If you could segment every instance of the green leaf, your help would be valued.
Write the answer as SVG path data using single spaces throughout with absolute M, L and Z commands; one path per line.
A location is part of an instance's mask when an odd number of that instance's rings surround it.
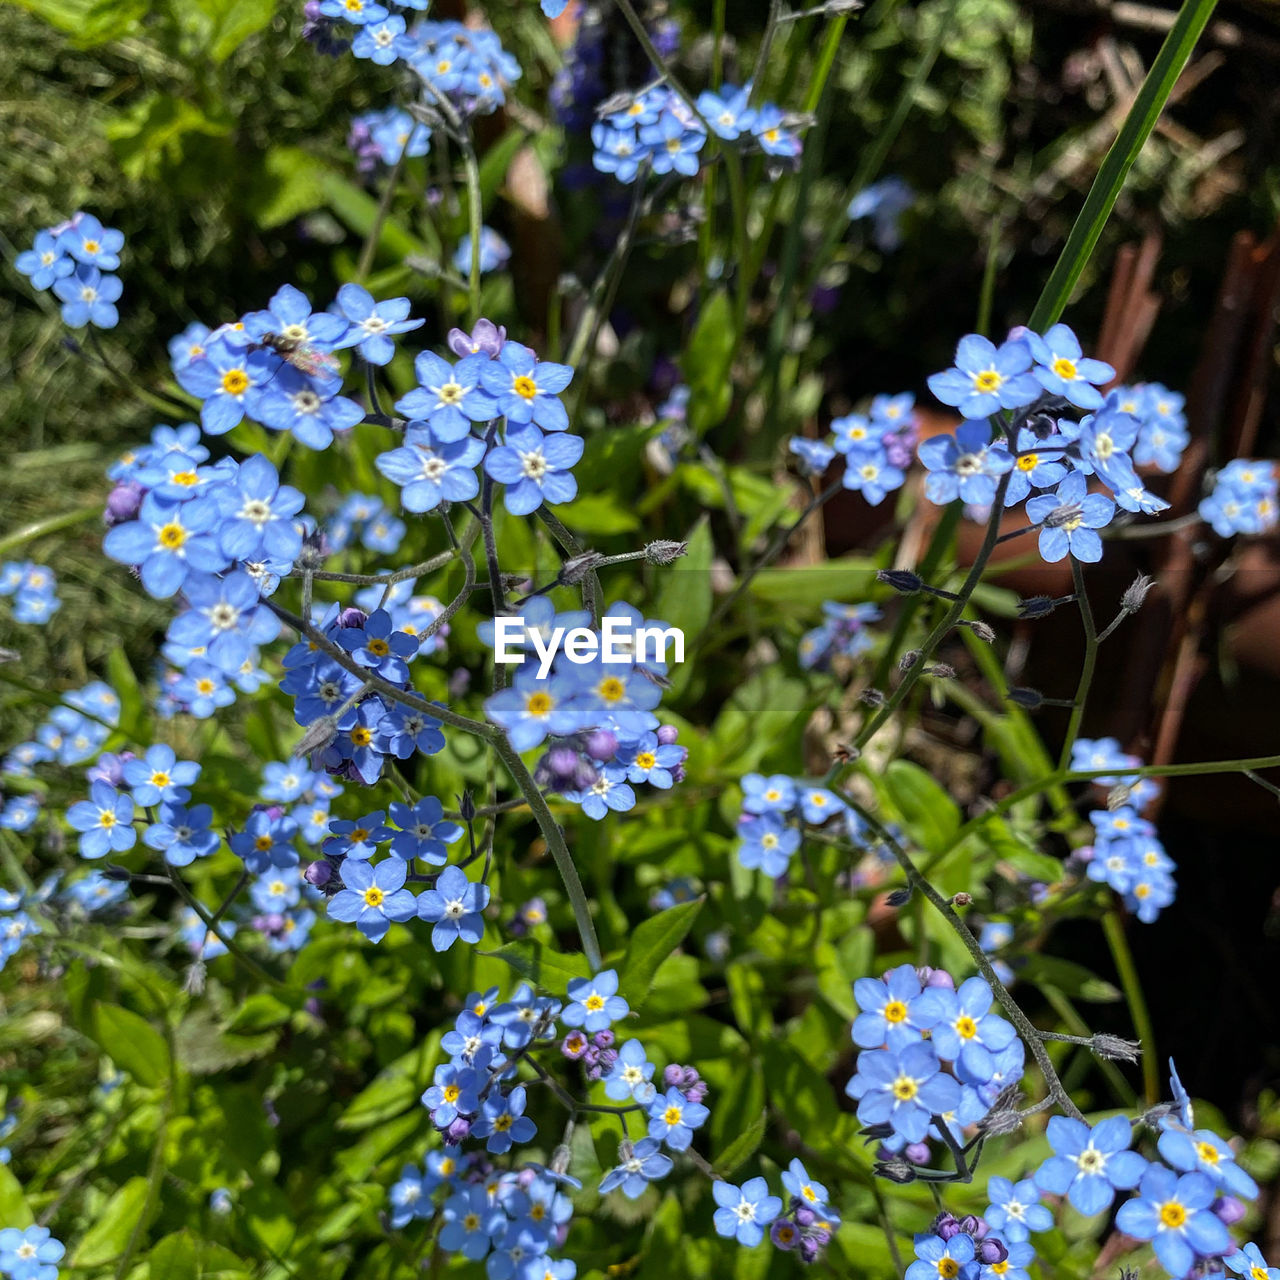
M 241 1035 L 224 1032 L 218 1024 L 218 1017 L 211 1009 L 199 1009 L 183 1020 L 176 1031 L 175 1042 L 179 1062 L 189 1071 L 196 1074 L 214 1074 L 264 1055 L 274 1048 L 279 1032 L 269 1031 L 254 1035 Z
M 749 586 L 750 593 L 758 599 L 780 604 L 810 604 L 817 608 L 823 600 L 845 601 L 866 599 L 874 585 L 878 565 L 870 559 L 849 557 L 830 561 L 819 565 L 793 568 L 769 567 L 756 574 Z
M 0 1220 L 7 1225 L 23 1228 L 34 1223 L 34 1218 L 26 1201 L 22 1187 L 8 1165 L 0 1165 Z
M 522 939 L 507 944 L 493 951 L 477 953 L 502 960 L 523 977 L 548 990 L 563 994 L 569 980 L 592 976 L 584 955 L 560 953 L 535 940 Z
M 202 1269 L 198 1260 L 197 1251 L 202 1242 L 198 1241 L 188 1229 L 184 1229 L 164 1237 L 149 1251 L 149 1280 L 199 1280 Z
M 1043 332 L 1059 318 L 1089 260 L 1127 176 L 1159 118 L 1173 88 L 1215 6 L 1216 0 L 1186 0 L 1139 90 L 1112 147 L 1107 154 L 1050 277 L 1027 323 L 1035 332 Z
M 635 512 L 621 505 L 619 499 L 609 493 L 598 493 L 584 496 L 569 504 L 557 507 L 556 514 L 571 531 L 585 534 L 605 536 L 635 531 L 640 527 L 640 521 Z
M 1093 973 L 1083 966 L 1074 962 L 1037 953 L 1028 953 L 1024 958 L 1020 976 L 1040 988 L 1053 987 L 1069 997 L 1096 1003 L 1112 1003 L 1122 999 L 1122 993 L 1111 983 Z
M 733 389 L 730 377 L 730 367 L 736 342 L 733 312 L 726 292 L 722 290 L 712 296 L 703 307 L 683 357 L 683 369 L 690 392 L 686 422 L 695 435 L 700 436 L 725 419 L 732 402 Z
M 262 1032 L 286 1022 L 292 1015 L 295 1009 L 270 993 L 261 992 L 248 997 L 239 1007 L 223 1029 L 228 1032 L 244 1035 Z
M 133 1177 L 123 1184 L 98 1215 L 94 1224 L 84 1236 L 70 1259 L 69 1266 L 79 1268 L 101 1266 L 117 1258 L 124 1250 L 146 1207 L 148 1196 L 148 1180 L 144 1177 Z
M 620 967 L 620 992 L 633 1008 L 640 1007 L 651 988 L 654 976 L 662 963 L 683 941 L 705 901 L 705 896 L 693 901 L 676 905 L 644 920 L 633 932 Z
M 398 1115 L 417 1102 L 429 1082 L 437 1054 L 440 1032 L 435 1030 L 425 1038 L 422 1044 L 384 1068 L 350 1103 L 337 1122 L 339 1129 L 356 1130 L 379 1124 Z
M 764 1130 L 768 1128 L 768 1111 L 763 1111 L 721 1152 L 714 1168 L 721 1178 L 726 1178 L 740 1165 L 744 1165 L 755 1153 L 755 1149 L 764 1141 Z
M 882 784 L 912 838 L 924 849 L 936 853 L 948 847 L 961 824 L 960 811 L 944 789 L 924 770 L 909 761 L 895 760 L 890 763 L 883 776 Z
M 107 655 L 107 672 L 111 686 L 120 697 L 121 707 L 119 721 L 124 732 L 140 727 L 144 702 L 139 682 L 122 647 L 113 647 Z
M 199 11 L 208 22 L 208 30 L 205 36 L 209 56 L 215 64 L 223 63 L 246 39 L 269 25 L 275 9 L 274 0 L 195 0 Z
M 164 1038 L 146 1020 L 130 1010 L 117 1005 L 94 1002 L 87 1033 L 112 1059 L 118 1068 L 132 1076 L 139 1084 L 149 1087 L 159 1085 L 168 1077 L 170 1066 L 170 1053 Z
M 320 161 L 299 147 L 276 146 L 267 150 L 256 173 L 251 178 L 245 202 L 248 211 L 262 229 L 270 229 L 316 209 L 325 203 L 326 192 L 322 177 L 323 170 Z

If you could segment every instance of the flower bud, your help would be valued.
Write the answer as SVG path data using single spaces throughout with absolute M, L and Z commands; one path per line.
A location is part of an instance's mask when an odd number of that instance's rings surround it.
M 1039 691 L 1028 687 L 1014 687 L 1007 692 L 1006 698 L 1018 706 L 1028 710 L 1034 710 L 1040 707 L 1044 701 L 1043 696 Z
M 104 512 L 104 523 L 108 528 L 136 519 L 146 492 L 143 486 L 133 481 L 122 481 L 111 491 L 106 500 Z
M 606 762 L 612 759 L 617 753 L 619 743 L 616 735 L 608 730 L 599 729 L 591 732 L 586 736 L 584 746 L 587 753 L 592 759 L 601 762 Z
M 665 724 L 659 726 L 656 732 L 656 736 L 660 745 L 674 745 L 678 739 L 679 731 L 677 727 L 673 725 Z
M 331 862 L 321 859 L 309 864 L 303 874 L 304 879 L 314 887 L 321 888 L 328 884 L 333 875 L 334 869 Z
M 1125 591 L 1122 597 L 1121 609 L 1124 613 L 1131 614 L 1135 613 L 1142 607 L 1147 595 L 1154 584 L 1154 579 L 1140 573 L 1135 580 Z
M 1227 1227 L 1231 1226 L 1238 1222 L 1245 1216 L 1246 1208 L 1243 1202 L 1234 1196 L 1226 1195 L 1218 1197 L 1211 1205 L 1210 1209 Z
M 921 1142 L 917 1143 L 909 1143 L 904 1147 L 902 1155 L 914 1165 L 923 1166 L 928 1164 L 932 1155 L 931 1151 L 927 1143 Z
M 343 609 L 339 615 L 338 626 L 343 629 L 363 627 L 369 616 L 361 609 L 354 607 L 348 607 Z
M 891 570 L 878 570 L 876 575 L 877 580 L 888 585 L 900 593 L 909 595 L 919 592 L 924 585 L 923 581 L 918 575 L 906 570 Z
M 668 540 L 657 540 L 646 545 L 644 549 L 645 559 L 651 563 L 662 566 L 668 565 L 687 554 L 688 548 L 687 542 L 680 542 Z
M 1142 1051 L 1140 1043 L 1104 1033 L 1097 1033 L 1092 1038 L 1090 1046 L 1093 1053 L 1104 1059 L 1137 1063 Z

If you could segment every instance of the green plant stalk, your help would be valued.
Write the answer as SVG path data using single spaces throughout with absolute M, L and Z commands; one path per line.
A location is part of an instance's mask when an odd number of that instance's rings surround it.
M 1099 644 L 1097 629 L 1091 605 L 1088 598 L 1082 566 L 1075 557 L 1071 556 L 1071 567 L 1075 592 L 1081 615 L 1086 642 L 1080 677 L 1074 697 L 1068 727 L 1059 761 L 1059 769 L 1065 769 L 1069 765 L 1073 747 L 1080 730 L 1088 694 L 1094 675 Z
M 102 516 L 102 506 L 98 505 L 76 508 L 53 517 L 31 523 L 20 528 L 0 539 L 0 555 L 5 554 L 29 541 L 60 531 Z
M 1125 932 L 1123 917 L 1118 909 L 1112 908 L 1103 916 L 1103 927 L 1109 948 L 1119 976 L 1135 1031 L 1142 1046 L 1141 1063 L 1146 1106 L 1154 1106 L 1160 1098 L 1157 1050 L 1152 1022 Z
M 955 16 L 959 0 L 951 0 L 938 26 L 912 74 L 904 84 L 888 120 L 863 158 L 848 189 L 837 217 L 833 219 L 815 260 L 819 263 L 827 262 L 850 222 L 845 212 L 855 196 L 869 185 L 878 174 L 910 112 L 920 89 L 927 80 L 941 50 L 943 42 Z
M 1060 256 L 1028 321 L 1029 327 L 1041 333 L 1059 318 L 1090 258 L 1128 174 L 1153 129 L 1176 82 L 1215 7 L 1216 0 L 1185 0 L 1102 164 Z
M 371 270 L 383 227 L 388 216 L 404 166 L 408 150 L 405 146 L 388 176 L 369 231 L 362 246 L 355 272 L 354 281 L 362 284 Z

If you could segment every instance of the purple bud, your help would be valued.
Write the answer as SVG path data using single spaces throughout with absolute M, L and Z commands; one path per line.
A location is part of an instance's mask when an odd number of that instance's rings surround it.
M 676 726 L 664 724 L 657 729 L 656 734 L 659 744 L 664 745 L 672 745 L 677 742 L 679 731 Z
M 922 966 L 917 969 L 917 974 L 922 986 L 951 990 L 955 989 L 954 978 L 945 970 L 928 966 Z
M 1242 1201 L 1233 1196 L 1218 1196 L 1209 1208 L 1226 1226 L 1231 1226 L 1238 1222 L 1245 1216 L 1246 1207 Z
M 796 1247 L 799 1239 L 795 1225 L 786 1218 L 776 1218 L 770 1229 L 770 1238 L 773 1244 L 780 1249 L 788 1251 Z
M 558 792 L 577 789 L 578 776 L 583 762 L 578 752 L 572 747 L 561 744 L 549 749 L 535 767 L 534 776 L 538 784 L 551 791 Z M 592 784 L 595 780 L 594 769 L 592 771 Z
M 318 860 L 309 864 L 304 872 L 304 879 L 314 887 L 321 888 L 328 884 L 333 875 L 333 865 L 326 860 Z
M 701 1104 L 706 1097 L 708 1091 L 708 1087 L 704 1081 L 699 1080 L 695 1083 L 686 1087 L 684 1091 L 689 1102 L 696 1104 Z
M 663 1080 L 667 1088 L 679 1088 L 683 1081 L 683 1069 L 680 1065 L 672 1063 L 666 1066 L 663 1073 Z
M 977 1244 L 976 1254 L 979 1261 L 986 1266 L 1006 1261 L 1008 1255 L 1008 1250 L 1002 1241 L 997 1238 L 992 1237 L 979 1240 Z
M 347 607 L 342 610 L 338 619 L 338 627 L 343 628 L 362 628 L 367 620 L 368 616 L 363 610 L 355 607 Z
M 448 686 L 450 697 L 457 699 L 463 697 L 469 690 L 471 683 L 471 673 L 465 668 L 458 668 L 450 674 Z
M 603 1050 L 611 1048 L 615 1041 L 615 1036 L 612 1030 L 604 1029 L 594 1034 L 592 1040 L 595 1046 Z
M 902 1153 L 905 1158 L 913 1164 L 922 1166 L 927 1165 L 931 1158 L 932 1153 L 927 1143 L 921 1142 L 907 1144 Z
M 681 763 L 676 765 L 670 770 L 674 783 L 678 784 L 683 782 L 687 776 L 684 764 Z
M 801 1228 L 812 1226 L 817 1220 L 817 1215 L 815 1211 L 802 1203 L 796 1207 L 794 1213 L 795 1221 Z
M 318 1018 L 321 1016 L 322 1008 L 320 1001 L 314 997 L 309 997 L 304 1003 L 305 1010 L 313 1016 Z
M 458 1116 L 450 1123 L 444 1131 L 444 1137 L 447 1144 L 452 1145 L 460 1144 L 468 1138 L 471 1132 L 472 1122 L 464 1117 Z
M 962 1231 L 977 1240 L 985 1238 L 989 1231 L 987 1223 L 979 1216 L 970 1214 L 961 1218 L 960 1223 Z
M 585 749 L 587 753 L 593 760 L 604 762 L 611 760 L 616 755 L 618 748 L 618 740 L 615 734 L 607 730 L 595 730 L 587 735 L 585 742 Z
M 817 1239 L 808 1236 L 801 1239 L 799 1247 L 799 1255 L 803 1263 L 812 1263 L 816 1261 L 819 1255 L 820 1245 Z
M 583 1057 L 589 1046 L 589 1042 L 585 1034 L 578 1029 L 569 1033 L 562 1042 L 561 1051 L 564 1056 L 572 1060 L 576 1060 Z
M 104 514 L 104 522 L 108 528 L 136 519 L 146 492 L 143 486 L 133 481 L 124 481 L 117 484 L 106 499 Z
M 957 1219 L 951 1214 L 944 1211 L 936 1217 L 931 1227 L 931 1232 L 947 1242 L 956 1235 L 961 1233 L 962 1229 Z
M 494 325 L 489 319 L 481 318 L 476 323 L 470 336 L 461 329 L 451 329 L 446 340 L 452 353 L 461 357 L 482 353 L 493 359 L 499 355 L 506 341 L 506 328 Z

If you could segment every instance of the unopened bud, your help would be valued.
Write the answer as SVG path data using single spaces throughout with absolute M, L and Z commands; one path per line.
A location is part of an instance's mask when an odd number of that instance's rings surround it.
M 1112 812 L 1129 804 L 1132 797 L 1131 789 L 1128 785 L 1121 783 L 1111 788 L 1108 792 L 1106 799 L 1107 810 Z
M 103 877 L 114 882 L 127 883 L 131 880 L 133 874 L 129 869 L 119 865 L 113 864 L 109 864 L 101 870 Z
M 302 738 L 296 745 L 293 752 L 294 756 L 299 758 L 308 756 L 327 747 L 337 737 L 336 720 L 331 716 L 322 716 L 308 726 Z
M 913 890 L 910 886 L 905 886 L 892 891 L 887 895 L 886 904 L 892 908 L 900 908 L 906 905 L 911 899 Z
M 859 695 L 860 701 L 870 706 L 877 707 L 881 706 L 885 700 L 885 695 L 880 690 L 869 687 L 862 690 Z
M 333 875 L 333 867 L 331 863 L 324 859 L 311 862 L 303 872 L 303 878 L 314 887 L 321 888 L 328 884 Z
M 954 679 L 956 676 L 955 668 L 947 664 L 941 663 L 936 663 L 931 666 L 924 669 L 924 674 L 942 679 Z
M 1091 1051 L 1103 1059 L 1133 1063 L 1137 1062 L 1142 1052 L 1140 1043 L 1105 1033 L 1094 1034 L 1090 1044 Z
M 906 1184 L 916 1180 L 916 1175 L 914 1169 L 905 1159 L 895 1157 L 891 1160 L 880 1162 L 873 1166 L 873 1172 L 877 1175 L 897 1184 Z
M 471 791 L 467 788 L 458 798 L 459 811 L 464 822 L 470 823 L 476 815 L 476 805 Z
M 1006 698 L 1022 708 L 1029 710 L 1036 710 L 1043 702 L 1043 697 L 1037 690 L 1027 687 L 1014 687 L 1007 692 Z
M 918 649 L 905 651 L 899 660 L 899 670 L 903 672 L 909 671 L 921 659 L 921 653 Z
M 950 900 L 952 907 L 967 907 L 971 905 L 973 900 L 971 894 L 962 891 L 955 894 Z
M 1051 415 L 1046 413 L 1032 413 L 1026 420 L 1024 425 L 1029 430 L 1040 440 L 1046 439 L 1056 431 L 1057 423 Z
M 657 540 L 646 545 L 644 551 L 646 560 L 656 565 L 667 565 L 686 555 L 688 550 L 688 543 L 666 540 Z
M 1146 575 L 1140 574 L 1135 580 L 1124 592 L 1121 602 L 1121 609 L 1124 613 L 1131 614 L 1136 613 L 1143 605 L 1147 595 L 1154 584 L 1154 580 Z
M 1006 1136 L 1018 1130 L 1023 1125 L 1023 1119 L 1019 1112 L 1013 1109 L 997 1110 L 993 1108 L 978 1124 L 979 1129 L 985 1134 L 992 1137 Z
M 961 625 L 969 627 L 978 638 L 989 644 L 995 642 L 996 634 L 993 628 L 988 624 L 979 620 L 962 620 Z
M 1040 595 L 1021 600 L 1018 606 L 1018 616 L 1023 619 L 1036 619 L 1047 616 L 1057 607 L 1059 602 L 1051 597 Z
M 898 592 L 909 595 L 919 592 L 924 585 L 923 580 L 917 575 L 907 570 L 879 570 L 876 575 L 877 580 L 888 585 Z
M 604 557 L 596 551 L 589 550 L 565 561 L 562 565 L 560 576 L 562 582 L 572 585 L 580 583 L 603 561 Z

